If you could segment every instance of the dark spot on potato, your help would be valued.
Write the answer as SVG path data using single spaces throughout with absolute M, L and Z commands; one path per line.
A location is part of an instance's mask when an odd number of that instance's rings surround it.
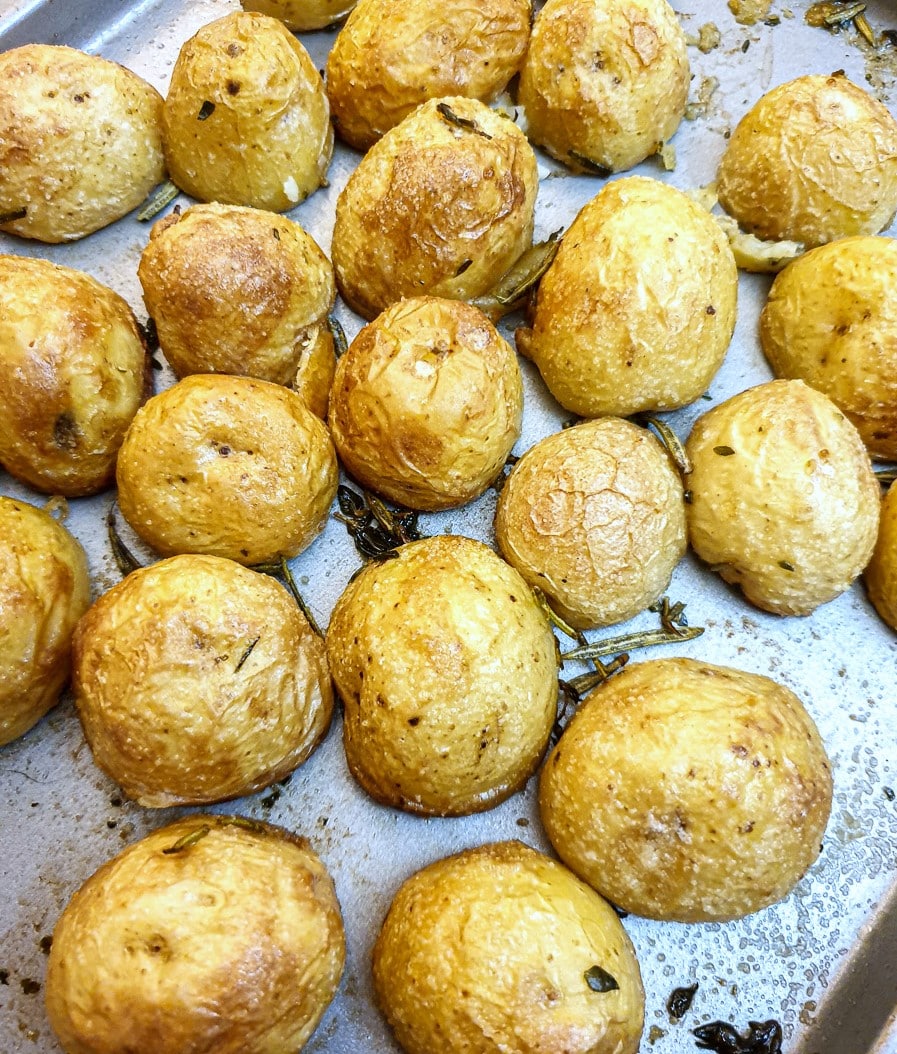
M 55 419 L 53 430 L 53 442 L 62 450 L 73 451 L 77 448 L 80 431 L 72 413 L 64 412 Z
M 226 86 L 228 93 L 232 96 L 236 96 L 240 92 L 241 86 L 238 82 L 232 80 L 228 80 Z
M 716 308 L 712 305 L 708 305 L 706 308 L 706 314 L 711 316 L 716 314 Z
M 416 727 L 420 722 L 421 718 L 419 716 L 415 716 L 408 719 L 408 724 L 412 727 Z

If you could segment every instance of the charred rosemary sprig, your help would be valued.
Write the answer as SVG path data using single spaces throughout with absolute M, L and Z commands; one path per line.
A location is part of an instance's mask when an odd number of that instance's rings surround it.
M 666 629 L 639 631 L 593 642 L 562 654 L 562 661 L 576 660 L 596 659 L 640 648 L 680 642 L 693 639 L 703 634 L 704 630 L 701 626 L 677 628 L 672 632 Z
M 488 140 L 492 140 L 492 136 L 479 127 L 473 120 L 461 116 L 457 114 L 445 103 L 439 103 L 436 108 L 441 117 L 449 123 L 462 129 L 478 135 Z
M 123 541 L 118 532 L 116 521 L 116 510 L 118 506 L 117 500 L 112 503 L 106 518 L 107 531 L 113 556 L 120 571 L 124 577 L 143 566 Z
M 268 563 L 253 565 L 251 569 L 259 573 L 263 573 L 282 580 L 312 629 L 322 639 L 324 635 L 311 611 L 300 592 L 285 557 L 281 555 L 278 560 Z
M 419 540 L 423 537 L 418 527 L 418 513 L 407 509 L 390 510 L 384 502 L 363 490 L 359 493 L 344 484 L 338 488 L 337 497 L 340 512 L 334 514 L 336 519 L 345 524 L 358 552 L 367 560 L 381 560 L 397 556 L 395 550 L 401 545 L 411 541 Z
M 344 330 L 338 319 L 333 315 L 327 315 L 327 325 L 333 339 L 334 347 L 334 351 L 337 358 L 341 357 L 348 349 L 348 341 Z
M 0 225 L 4 225 L 10 223 L 26 218 L 27 214 L 27 207 L 23 207 L 3 213 L 0 213 Z

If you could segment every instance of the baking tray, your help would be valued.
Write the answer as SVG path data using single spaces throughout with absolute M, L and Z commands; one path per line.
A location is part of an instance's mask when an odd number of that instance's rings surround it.
M 628 917 L 624 922 L 638 952 L 647 994 L 643 1051 L 671 1054 L 695 1049 L 691 1028 L 718 1018 L 743 1028 L 749 1020 L 779 1019 L 789 1054 L 856 1054 L 897 1052 L 897 806 L 897 638 L 877 618 L 859 585 L 805 619 L 762 614 L 688 555 L 676 571 L 668 594 L 687 603 L 690 623 L 706 627 L 703 637 L 667 650 L 772 676 L 801 696 L 820 728 L 834 765 L 835 800 L 822 855 L 786 901 L 743 920 L 726 924 L 676 925 Z M 72 893 L 99 865 L 147 832 L 190 810 L 149 811 L 131 803 L 94 765 L 69 698 L 0 758 L 0 1054 L 48 1054 L 59 1051 L 44 1015 L 42 991 L 49 934 Z M 397 1050 L 370 999 L 369 952 L 394 891 L 409 874 L 434 859 L 489 840 L 517 838 L 548 851 L 538 817 L 535 782 L 484 816 L 443 820 L 415 818 L 375 804 L 356 787 L 345 768 L 338 717 L 323 745 L 284 785 L 215 809 L 273 821 L 309 837 L 334 876 L 347 927 L 348 960 L 340 991 L 306 1049 L 314 1054 L 389 1054 Z M 764 21 L 740 25 L 722 0 L 678 1 L 687 34 L 712 21 L 721 31 L 721 45 L 708 53 L 691 46 L 693 117 L 675 135 L 677 166 L 667 173 L 655 159 L 635 170 L 686 189 L 711 182 L 729 130 L 763 91 L 800 73 L 842 70 L 892 107 L 896 97 L 893 55 L 878 57 L 850 32 L 836 35 L 804 24 L 805 2 L 785 6 L 775 0 Z M 234 0 L 0 0 L 0 47 L 35 41 L 71 44 L 125 63 L 164 93 L 180 44 L 201 25 L 238 7 Z M 0 236 L 0 250 L 50 259 L 88 272 L 120 293 L 145 318 L 135 269 L 149 229 L 130 216 L 79 243 L 53 247 Z M 757 319 L 770 279 L 741 275 L 738 325 L 725 364 L 711 385 L 708 400 L 665 417 L 684 438 L 696 416 L 730 395 L 770 376 L 757 342 Z M 331 517 L 322 535 L 291 566 L 310 608 L 322 625 L 359 561 L 342 525 Z M 571 177 L 541 154 L 536 237 L 564 228 L 603 184 L 595 177 Z M 86 547 L 96 595 L 120 580 L 102 525 L 111 494 L 72 501 L 67 525 Z M 290 213 L 329 251 L 335 202 L 359 155 L 338 146 L 328 186 Z M 526 389 L 525 425 L 516 453 L 559 427 L 564 417 L 528 363 L 523 363 Z M 424 531 L 464 533 L 491 542 L 495 495 L 491 491 L 468 509 L 421 517 Z M 693 1006 L 680 1023 L 672 1023 L 664 1005 L 674 987 L 698 982 Z M 897 16 L 888 0 L 870 0 L 866 16 L 879 29 L 897 25 Z M 323 67 L 333 31 L 302 36 L 318 67 Z M 0 491 L 40 504 L 47 500 L 0 472 Z M 336 311 L 351 338 L 362 323 L 340 304 Z M 625 628 L 653 623 L 647 614 Z M 164 371 L 156 384 L 172 383 Z

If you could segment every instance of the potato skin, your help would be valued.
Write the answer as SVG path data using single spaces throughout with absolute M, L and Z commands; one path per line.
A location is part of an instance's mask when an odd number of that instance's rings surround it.
M 718 191 L 720 203 L 744 229 L 766 240 L 796 240 L 811 248 L 840 237 L 877 233 L 889 225 L 897 209 L 897 122 L 880 102 L 842 75 L 804 75 L 766 93 L 742 119 L 729 140 L 719 168 Z
M 655 602 L 669 583 L 673 570 L 686 549 L 686 523 L 682 484 L 666 453 L 648 431 L 615 417 L 585 422 L 544 438 L 524 454 L 502 487 L 496 511 L 495 530 L 501 552 L 531 586 L 542 589 L 552 607 L 574 628 L 588 629 L 628 620 Z
M 674 11 L 665 0 L 607 0 L 599 5 L 592 0 L 548 0 L 536 19 L 520 82 L 519 101 L 526 111 L 528 137 L 576 172 L 594 172 L 595 166 L 613 171 L 628 170 L 655 152 L 674 134 L 684 114 L 690 78 L 685 36 Z
M 123 442 L 117 470 L 119 505 L 124 516 L 136 532 L 163 556 L 192 552 L 226 557 L 251 566 L 291 556 L 308 546 L 322 528 L 336 492 L 338 477 L 336 457 L 326 426 L 308 410 L 299 395 L 280 386 L 248 378 L 193 374 L 149 401 L 136 416 Z
M 523 579 L 484 544 L 459 536 L 441 536 L 400 546 L 397 558 L 369 566 L 349 584 L 335 606 L 326 638 L 328 658 L 334 682 L 344 705 L 344 744 L 350 771 L 365 791 L 378 801 L 416 814 L 459 815 L 490 809 L 519 789 L 535 770 L 545 749 L 557 709 L 557 663 L 554 639 L 546 619 Z
M 429 865 L 407 879 L 394 899 L 373 950 L 373 975 L 376 998 L 406 1054 L 480 1054 L 495 1051 L 514 1054 L 636 1054 L 644 1019 L 644 996 L 634 948 L 611 907 L 563 866 L 519 842 L 503 842 L 471 849 Z M 620 988 L 599 994 L 589 989 L 584 975 L 596 964 L 613 976 Z
M 157 1054 L 214 1051 L 218 1054 L 293 1054 L 307 1041 L 337 989 L 345 958 L 343 924 L 331 877 L 306 841 L 272 825 L 239 817 L 191 815 L 151 833 L 100 868 L 74 895 L 57 924 L 49 957 L 45 995 L 49 1020 L 66 1054 L 122 1054 L 150 1050 Z
M 256 12 L 279 19 L 293 32 L 302 32 L 325 28 L 342 18 L 355 6 L 356 0 L 240 0 L 243 10 Z
M 422 296 L 394 304 L 360 332 L 338 363 L 331 398 L 329 426 L 343 466 L 363 485 L 406 507 L 431 511 L 461 505 L 479 496 L 497 476 L 519 435 L 523 409 L 523 387 L 516 355 L 485 315 L 469 304 Z
M 2 231 L 49 243 L 77 240 L 117 220 L 141 204 L 153 186 L 162 181 L 165 174 L 161 135 L 162 96 L 147 82 L 120 64 L 64 46 L 30 44 L 0 53 L 0 215 L 10 215 L 25 207 L 26 216 L 0 225 Z
M 791 263 L 775 280 L 760 318 L 760 333 L 763 350 L 777 377 L 797 378 L 826 394 L 855 426 L 872 456 L 897 460 L 897 248 L 891 238 L 864 236 L 837 240 L 813 250 Z
M 340 292 L 351 308 L 369 320 L 400 299 L 424 294 L 466 300 L 486 293 L 531 244 L 538 177 L 535 156 L 523 133 L 505 118 L 476 100 L 454 97 L 426 102 L 375 144 L 358 165 L 338 198 L 331 253 Z M 492 138 L 455 124 L 439 112 L 440 105 Z
M 261 14 L 234 12 L 204 26 L 180 48 L 163 111 L 164 148 L 171 178 L 181 189 L 200 200 L 247 206 L 281 212 L 292 208 L 323 184 L 333 151 L 333 132 L 329 117 L 329 107 L 321 78 L 306 50 L 279 21 Z
M 687 510 L 690 543 L 699 557 L 718 571 L 725 581 L 738 585 L 750 602 L 765 610 L 784 615 L 806 615 L 847 589 L 869 561 L 875 541 L 879 516 L 879 488 L 858 432 L 826 396 L 794 379 L 765 383 L 732 397 L 697 420 L 685 447 L 693 467 L 685 482 L 692 498 Z
M 95 494 L 113 482 L 117 454 L 127 428 L 151 386 L 151 369 L 142 336 L 131 309 L 121 297 L 86 274 L 39 259 L 0 255 L 0 414 L 0 463 L 14 476 L 40 491 L 68 496 Z
M 796 695 L 767 677 L 687 659 L 680 658 L 632 664 L 590 694 L 574 716 L 542 770 L 539 805 L 545 829 L 558 855 L 571 869 L 620 908 L 655 919 L 686 922 L 730 920 L 759 910 L 785 897 L 817 857 L 830 810 L 832 793 L 830 765 L 817 729 Z
M 882 503 L 879 531 L 875 548 L 871 559 L 865 571 L 865 581 L 869 597 L 880 616 L 891 628 L 897 630 L 897 487 L 892 483 Z
M 360 0 L 336 39 L 327 61 L 327 90 L 339 136 L 363 152 L 426 100 L 460 95 L 487 103 L 495 99 L 520 69 L 528 43 L 532 10 L 531 0 L 495 0 L 486 7 L 466 0 L 445 0 L 437 5 L 430 0 Z

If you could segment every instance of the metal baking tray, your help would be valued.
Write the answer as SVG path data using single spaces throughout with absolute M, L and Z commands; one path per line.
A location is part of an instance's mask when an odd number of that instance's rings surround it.
M 859 585 L 806 618 L 780 618 L 759 612 L 688 555 L 675 573 L 669 594 L 687 603 L 690 623 L 706 627 L 704 636 L 664 652 L 688 655 L 773 676 L 801 696 L 819 726 L 834 764 L 835 802 L 820 858 L 794 892 L 780 904 L 733 924 L 668 925 L 629 916 L 624 923 L 637 948 L 647 994 L 643 1051 L 670 1054 L 696 1049 L 690 1029 L 717 1018 L 744 1028 L 749 1020 L 779 1019 L 787 1054 L 856 1054 L 897 1052 L 897 806 L 897 637 L 877 619 Z M 59 1050 L 42 1009 L 47 939 L 72 893 L 97 867 L 136 839 L 187 810 L 149 811 L 131 803 L 94 765 L 69 698 L 28 734 L 0 751 L 0 1054 L 50 1054 Z M 323 745 L 284 785 L 217 808 L 279 823 L 309 838 L 335 877 L 348 934 L 348 961 L 339 993 L 306 1049 L 314 1054 L 388 1054 L 397 1050 L 370 997 L 369 954 L 377 929 L 399 884 L 416 869 L 453 851 L 496 839 L 516 838 L 548 850 L 538 817 L 535 782 L 490 813 L 459 819 L 420 819 L 377 805 L 356 787 L 345 768 L 338 717 Z M 675 137 L 677 167 L 667 173 L 655 159 L 637 170 L 686 189 L 711 182 L 729 130 L 763 91 L 800 73 L 842 70 L 894 108 L 896 55 L 878 56 L 851 31 L 834 34 L 804 24 L 807 2 L 774 1 L 764 20 L 741 25 L 723 0 L 674 0 L 689 35 L 711 21 L 721 30 L 721 45 L 706 53 L 692 46 L 694 119 L 685 121 Z M 0 0 L 0 48 L 34 41 L 70 44 L 124 63 L 165 93 L 178 48 L 199 26 L 236 8 L 236 0 Z M 0 251 L 41 256 L 87 271 L 119 292 L 145 318 L 135 267 L 150 232 L 131 215 L 78 243 L 53 247 L 0 236 Z M 683 438 L 697 415 L 723 399 L 770 376 L 757 341 L 757 317 L 770 283 L 766 277 L 741 275 L 738 325 L 726 362 L 710 387 L 710 399 L 666 417 Z M 318 622 L 326 626 L 333 604 L 359 562 L 342 524 L 331 518 L 323 533 L 291 567 Z M 572 177 L 542 156 L 536 236 L 563 228 L 603 184 L 597 177 Z M 120 579 L 102 524 L 112 495 L 70 501 L 69 527 L 87 548 L 96 595 Z M 335 202 L 359 155 L 338 146 L 329 185 L 291 213 L 329 251 Z M 525 362 L 526 412 L 519 454 L 565 419 L 529 364 Z M 421 518 L 425 533 L 456 532 L 492 541 L 493 491 L 469 508 Z M 699 983 L 692 1007 L 679 1023 L 671 1022 L 665 1004 L 674 987 Z M 890 0 L 869 0 L 866 16 L 878 30 L 897 25 Z M 335 35 L 327 31 L 302 36 L 319 68 Z M 0 472 L 0 491 L 40 504 L 46 500 Z M 337 313 L 351 337 L 362 323 L 341 305 Z M 647 614 L 626 628 L 654 623 Z M 172 383 L 164 371 L 156 384 Z

